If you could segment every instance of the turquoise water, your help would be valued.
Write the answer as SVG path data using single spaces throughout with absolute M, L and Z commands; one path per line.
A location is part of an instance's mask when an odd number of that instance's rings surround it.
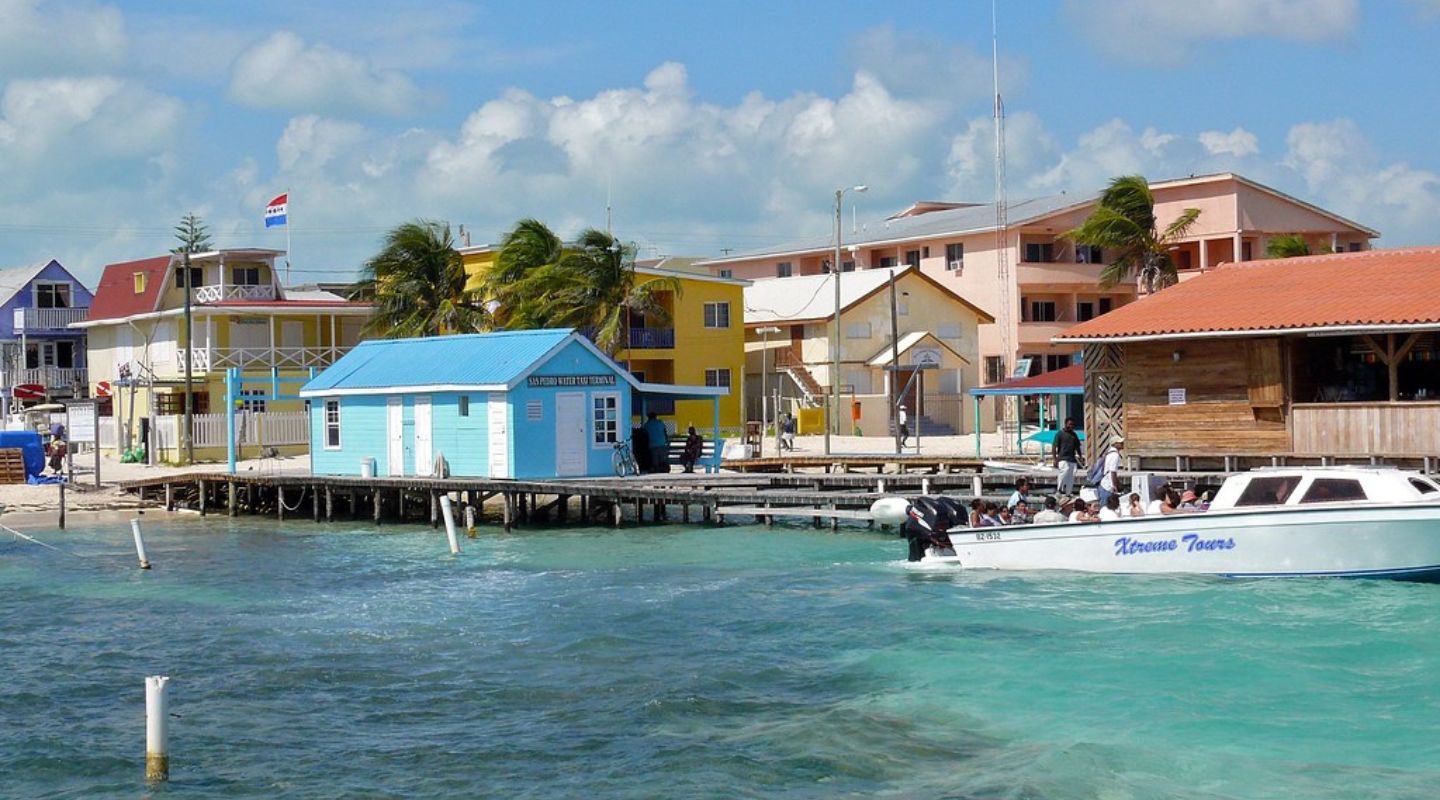
M 76 555 L 0 540 L 0 797 L 142 797 L 144 675 L 170 674 L 172 780 L 153 797 L 674 797 L 1265 798 L 1434 797 L 1440 773 L 1440 586 L 1335 580 L 1254 581 L 918 572 L 902 566 L 903 542 L 860 530 L 838 534 L 777 527 L 586 529 L 481 536 L 454 558 L 429 528 L 356 529 L 300 523 L 152 518 L 146 522 L 152 572 L 136 571 L 125 523 L 39 534 Z

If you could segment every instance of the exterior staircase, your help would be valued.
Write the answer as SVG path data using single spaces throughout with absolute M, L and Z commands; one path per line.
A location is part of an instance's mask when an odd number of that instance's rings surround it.
M 918 419 L 911 417 L 911 435 L 914 436 L 917 432 L 922 437 L 945 436 L 954 436 L 959 434 L 954 427 L 947 423 L 937 422 L 928 417 L 922 415 Z M 894 436 L 895 430 L 893 424 L 887 426 L 890 436 Z
M 817 407 L 823 404 L 825 391 L 814 377 L 803 364 L 786 364 L 781 367 L 785 374 L 790 377 L 799 389 L 805 405 L 811 407 Z

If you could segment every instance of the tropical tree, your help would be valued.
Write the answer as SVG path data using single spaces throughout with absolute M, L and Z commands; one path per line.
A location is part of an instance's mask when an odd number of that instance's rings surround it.
M 1287 234 L 1272 238 L 1267 242 L 1266 249 L 1267 258 L 1289 258 L 1307 256 L 1312 254 L 1309 244 L 1302 234 Z
M 1102 194 L 1095 210 L 1079 227 L 1065 233 L 1064 237 L 1078 243 L 1101 248 L 1111 259 L 1101 272 L 1101 286 L 1109 288 L 1134 277 L 1141 288 L 1148 293 L 1178 282 L 1175 264 L 1168 251 L 1171 246 L 1184 236 L 1200 215 L 1200 209 L 1188 208 L 1162 230 L 1157 229 L 1153 196 L 1144 176 L 1131 175 L 1115 177 Z
M 509 329 L 572 327 L 585 331 L 605 353 L 612 355 L 628 346 L 628 332 L 633 315 L 641 314 L 658 323 L 668 323 L 671 317 L 662 297 L 667 293 L 678 297 L 682 286 L 676 277 L 642 275 L 635 270 L 635 246 L 622 243 L 611 234 L 594 229 L 584 230 L 573 244 L 566 245 L 541 222 L 525 218 L 506 236 L 495 263 L 485 276 L 486 294 L 498 303 L 495 313 L 497 324 Z
M 192 284 L 191 254 L 206 252 L 212 247 L 207 228 L 199 216 L 192 212 L 186 214 L 174 229 L 178 245 L 171 252 L 182 256 L 182 273 L 185 292 L 183 317 L 185 349 L 193 349 L 193 320 L 192 297 L 194 288 Z M 194 403 L 192 358 L 186 357 L 184 371 L 185 387 L 183 432 L 182 437 L 187 463 L 194 465 L 193 423 Z
M 415 337 L 477 332 L 490 328 L 489 316 L 479 300 L 466 290 L 467 276 L 448 224 L 430 220 L 414 220 L 395 227 L 386 234 L 382 250 L 366 262 L 354 295 L 357 299 L 372 303 L 375 309 L 366 327 L 366 333 L 388 338 Z

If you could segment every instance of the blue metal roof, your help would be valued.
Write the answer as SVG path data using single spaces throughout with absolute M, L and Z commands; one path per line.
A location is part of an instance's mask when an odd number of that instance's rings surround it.
M 508 384 L 569 339 L 574 332 L 570 329 L 545 329 L 404 339 L 370 340 L 362 342 L 305 385 L 300 392 L 306 395 L 337 390 L 375 389 L 431 386 L 496 386 Z

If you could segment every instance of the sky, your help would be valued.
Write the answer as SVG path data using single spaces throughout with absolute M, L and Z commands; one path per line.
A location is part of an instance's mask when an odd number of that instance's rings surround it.
M 0 0 L 0 267 L 58 259 L 92 286 L 106 263 L 162 254 L 174 246 L 172 227 L 188 211 L 202 215 L 218 247 L 286 247 L 286 229 L 262 227 L 266 202 L 289 192 L 294 282 L 346 280 L 378 249 L 387 228 L 418 217 L 465 225 L 474 244 L 497 242 L 518 219 L 535 216 L 565 235 L 604 225 L 607 196 L 613 208 L 613 232 L 645 255 L 710 255 L 761 248 L 830 231 L 835 188 L 864 183 L 870 192 L 855 197 L 860 218 L 880 218 L 919 199 L 989 202 L 993 196 L 991 3 L 980 0 L 809 3 L 784 0 L 709 2 L 275 2 L 215 3 Z M 1093 194 L 1115 175 L 1139 173 L 1153 180 L 1232 170 L 1382 231 L 1382 247 L 1440 243 L 1440 69 L 1431 52 L 1440 27 L 1440 0 L 998 0 L 999 72 L 1006 113 L 1007 191 L 1012 200 L 1060 192 Z

